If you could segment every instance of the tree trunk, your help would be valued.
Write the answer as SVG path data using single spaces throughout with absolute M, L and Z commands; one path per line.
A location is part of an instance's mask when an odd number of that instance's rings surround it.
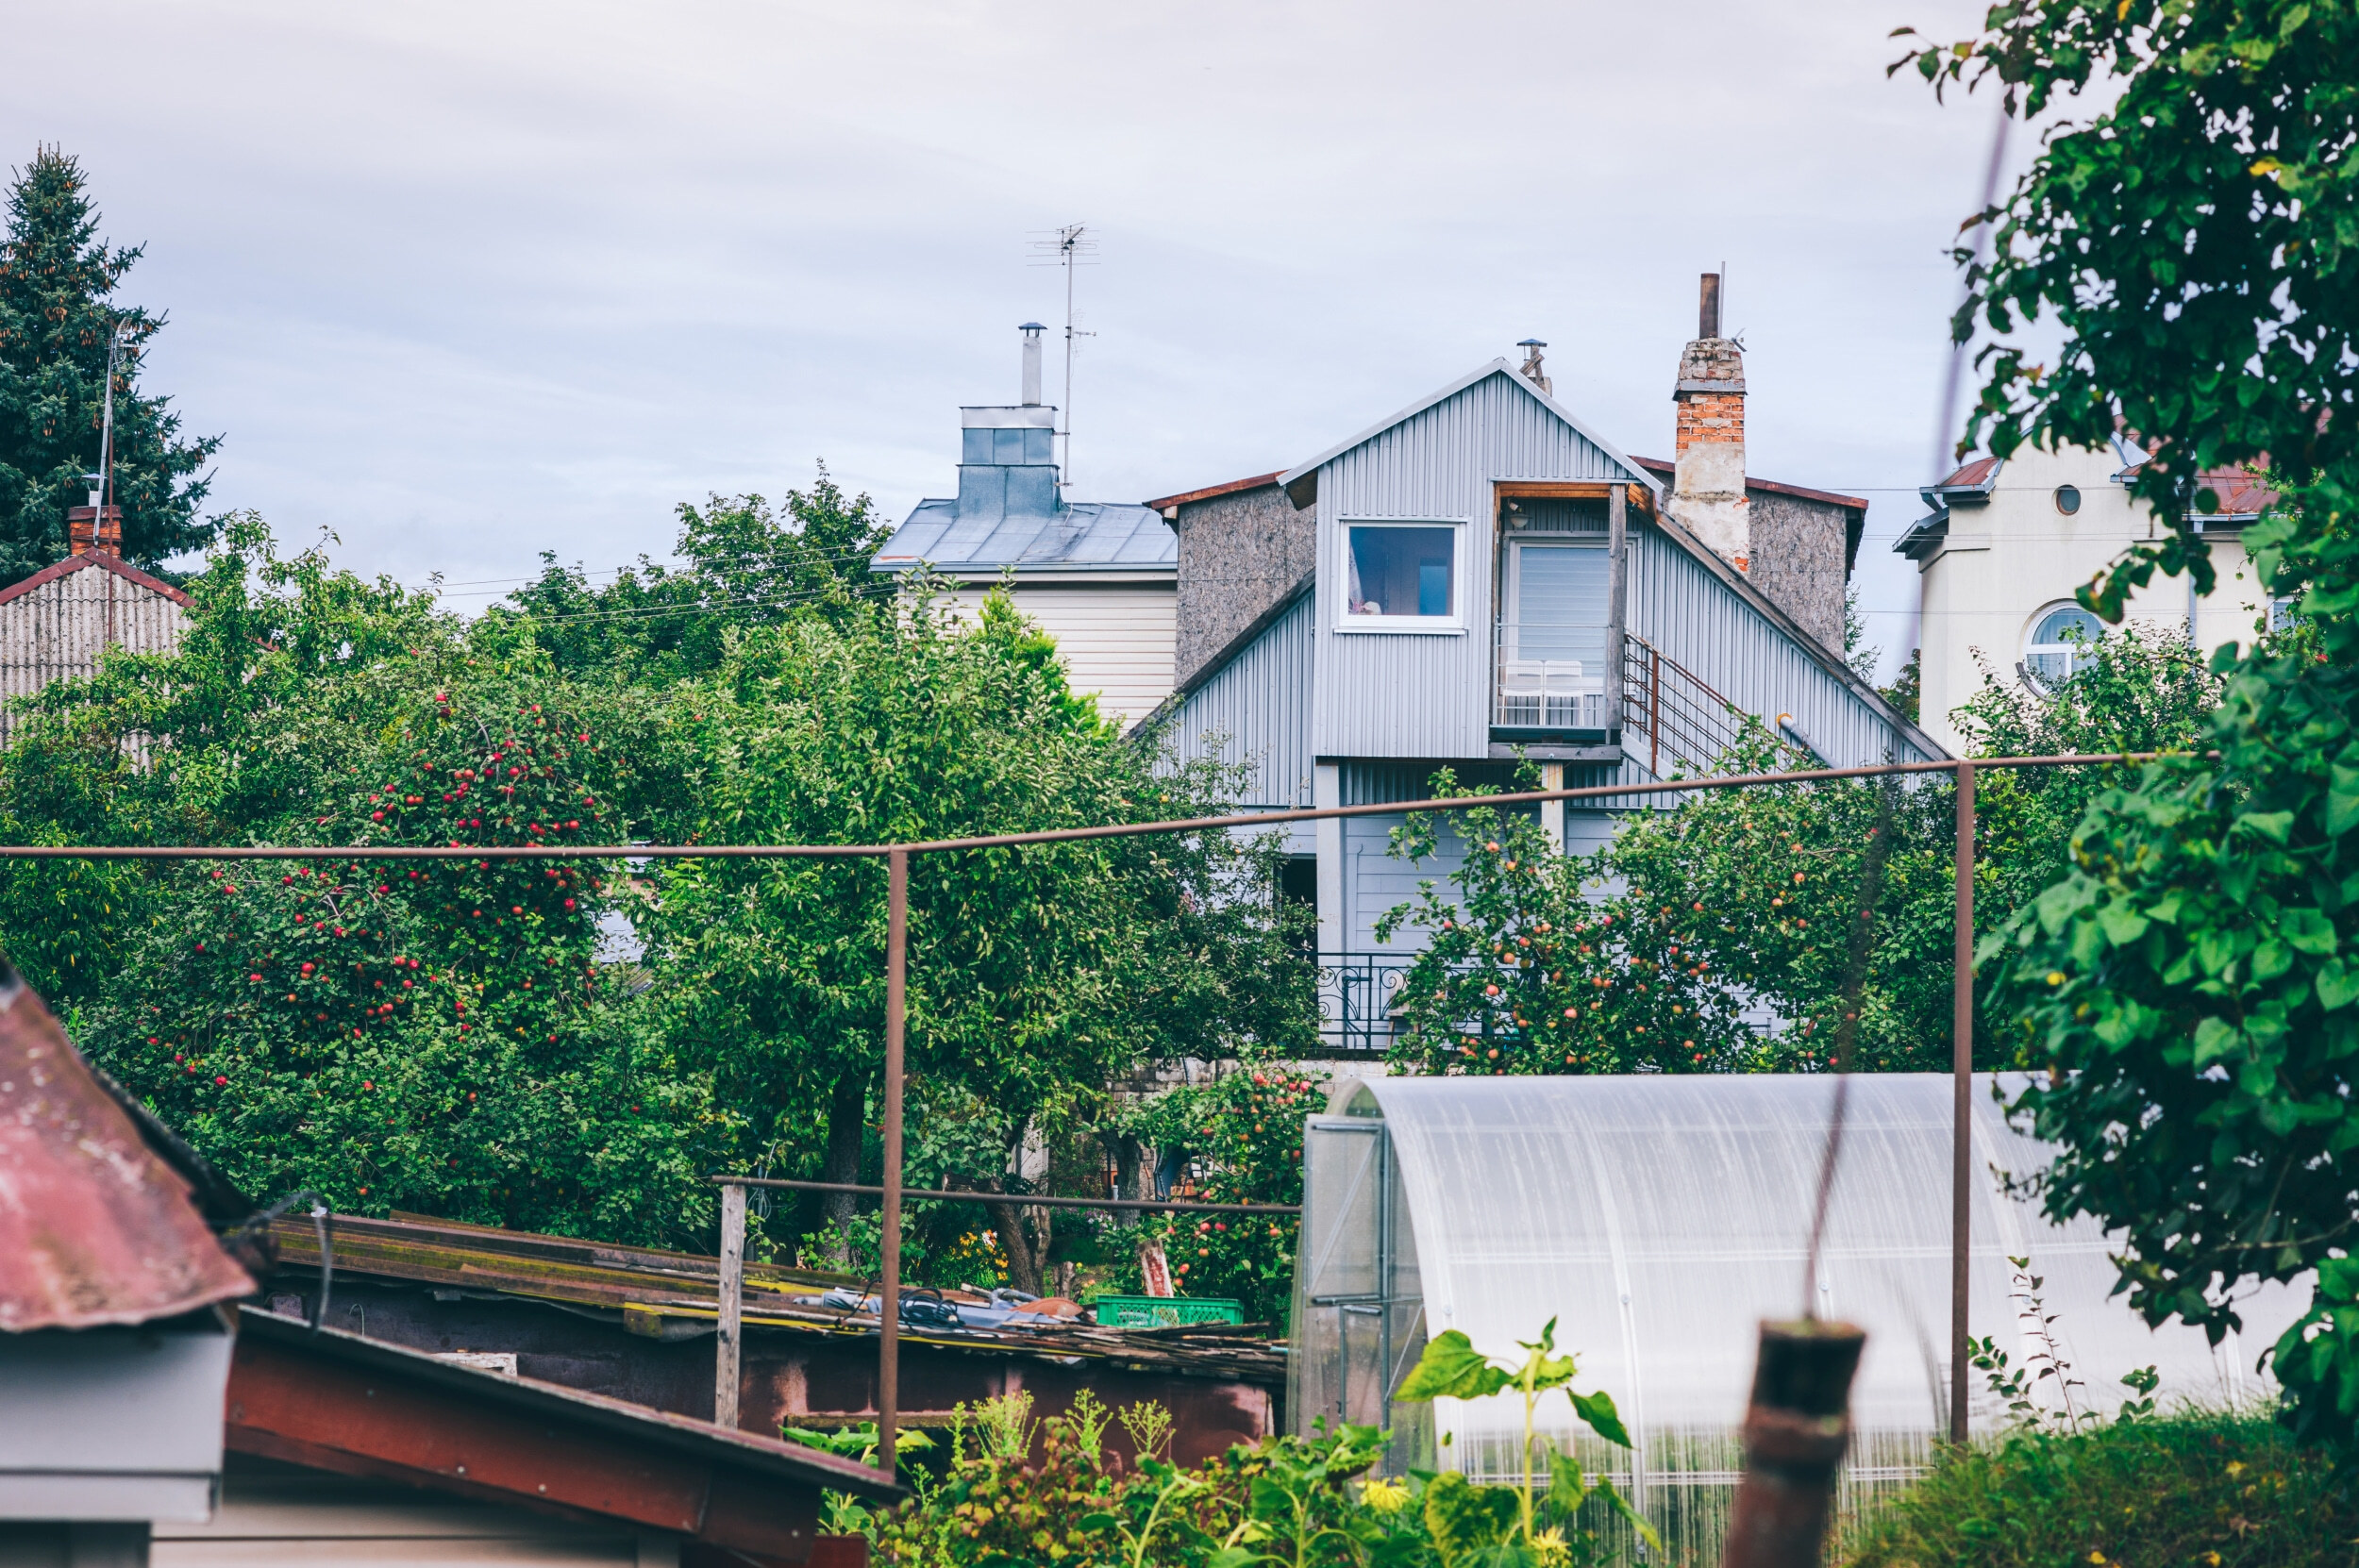
M 833 1183 L 855 1184 L 859 1181 L 864 1141 L 869 1073 L 863 1069 L 847 1071 L 835 1081 L 830 1094 L 826 1152 L 822 1179 Z M 848 1273 L 854 1268 L 848 1236 L 857 1209 L 858 1194 L 833 1192 L 824 1194 L 822 1212 L 824 1222 L 834 1226 L 837 1234 L 832 1259 L 838 1269 Z

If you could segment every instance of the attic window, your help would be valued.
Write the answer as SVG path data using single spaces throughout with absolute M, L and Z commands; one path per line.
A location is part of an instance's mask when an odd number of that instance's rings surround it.
M 1428 627 L 1455 626 L 1458 613 L 1456 587 L 1459 529 L 1453 525 L 1417 524 L 1354 524 L 1346 526 L 1347 581 L 1346 625 L 1366 629 L 1419 623 Z

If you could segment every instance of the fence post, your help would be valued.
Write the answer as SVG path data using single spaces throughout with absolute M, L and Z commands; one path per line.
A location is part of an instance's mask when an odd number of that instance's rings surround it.
M 743 1279 L 747 1193 L 745 1186 L 732 1183 L 722 1186 L 721 1245 L 719 1263 L 714 1413 L 714 1425 L 734 1431 L 739 1424 Z
M 1974 867 L 1976 819 L 1975 769 L 1971 761 L 1961 761 L 1956 768 L 1955 926 L 1953 936 L 1953 1204 L 1952 1228 L 1949 1438 L 1960 1446 L 1967 1441 L 1968 1323 L 1971 1227 L 1971 1089 L 1973 1029 Z
M 878 1466 L 889 1479 L 896 1470 L 899 1281 L 903 1142 L 904 1038 L 906 1002 L 908 850 L 895 846 L 888 854 L 888 926 L 882 1172 L 879 1353 L 878 1402 Z

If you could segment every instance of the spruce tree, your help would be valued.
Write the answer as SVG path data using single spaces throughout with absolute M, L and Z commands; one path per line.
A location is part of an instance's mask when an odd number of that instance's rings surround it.
M 87 504 L 88 475 L 98 468 L 109 336 L 118 324 L 129 328 L 115 376 L 112 481 L 109 500 L 121 507 L 125 558 L 148 566 L 209 542 L 215 527 L 195 516 L 210 477 L 201 472 L 221 438 L 181 439 L 179 417 L 162 397 L 142 394 L 137 386 L 140 356 L 166 318 L 113 302 L 115 291 L 144 247 L 110 247 L 96 237 L 98 222 L 78 160 L 46 145 L 14 177 L 8 194 L 6 238 L 0 241 L 0 583 L 13 582 L 67 554 L 66 508 Z

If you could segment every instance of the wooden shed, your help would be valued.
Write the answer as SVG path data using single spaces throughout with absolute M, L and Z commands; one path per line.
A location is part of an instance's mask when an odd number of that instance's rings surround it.
M 119 557 L 120 521 L 93 530 L 88 507 L 68 512 L 72 555 L 0 591 L 0 747 L 8 743 L 14 724 L 13 702 L 62 677 L 94 676 L 102 650 L 115 644 L 136 652 L 167 652 L 176 648 L 189 625 L 189 597 L 179 590 L 129 564 Z

